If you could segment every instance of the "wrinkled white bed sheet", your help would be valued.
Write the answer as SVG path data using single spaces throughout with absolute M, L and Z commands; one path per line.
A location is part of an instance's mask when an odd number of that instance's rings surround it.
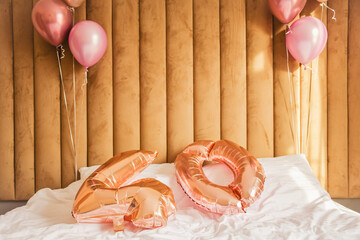
M 37 192 L 28 202 L 26 206 L 20 207 L 0 216 L 0 239 L 126 239 L 284 239 L 360 239 L 360 214 L 335 203 L 326 192 L 312 173 L 307 161 L 303 155 L 293 155 L 284 157 L 259 159 L 263 166 L 267 177 L 262 195 L 252 206 L 247 209 L 247 213 L 230 216 L 222 216 L 205 212 L 197 207 L 184 193 L 176 181 L 173 164 L 153 164 L 140 174 L 136 179 L 150 177 L 155 178 L 171 187 L 174 193 L 178 210 L 175 216 L 170 217 L 166 227 L 147 230 L 134 227 L 130 222 L 126 223 L 124 232 L 114 232 L 112 224 L 77 224 L 71 215 L 72 206 L 75 195 L 83 180 L 76 181 L 66 188 L 57 190 L 43 189 Z M 208 177 L 214 174 L 219 169 L 215 167 L 209 167 L 206 172 Z M 83 179 L 96 168 L 91 167 L 82 170 Z

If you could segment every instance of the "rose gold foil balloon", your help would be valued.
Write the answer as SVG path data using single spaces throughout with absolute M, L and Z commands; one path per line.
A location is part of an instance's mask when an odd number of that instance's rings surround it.
M 301 12 L 304 7 L 306 3 L 306 0 L 268 0 L 268 4 L 271 11 L 274 16 L 281 22 L 285 24 L 286 24 L 290 22 Z
M 60 0 L 40 0 L 34 5 L 32 12 L 32 21 L 35 28 L 40 35 L 47 41 L 52 45 L 57 46 L 61 44 L 66 37 L 71 27 L 72 21 L 72 16 L 71 12 L 66 4 Z
M 89 176 L 80 188 L 75 198 L 72 215 L 79 222 L 89 222 L 93 223 L 106 222 L 113 222 L 115 232 L 124 229 L 124 220 L 132 221 L 135 226 L 146 228 L 152 228 L 165 226 L 169 215 L 175 214 L 176 208 L 173 194 L 170 188 L 164 184 L 154 179 L 142 179 L 126 186 L 122 186 L 128 179 L 138 174 L 151 164 L 157 155 L 157 152 L 143 151 L 128 151 L 114 157 L 102 165 Z
M 215 213 L 230 215 L 238 213 L 245 212 L 245 209 L 259 197 L 263 189 L 265 178 L 264 172 L 260 163 L 248 152 L 245 149 L 230 141 L 223 140 L 218 142 L 208 141 L 199 141 L 192 144 L 185 148 L 183 152 L 178 155 L 175 161 L 176 174 L 178 182 L 189 197 L 202 208 Z M 228 186 L 220 186 L 209 181 L 202 169 L 202 165 L 204 161 L 217 161 L 226 164 L 232 171 L 234 175 L 234 181 Z
M 85 0 L 63 0 L 67 3 L 66 4 L 72 7 L 76 7 L 75 8 L 80 6 L 84 1 Z

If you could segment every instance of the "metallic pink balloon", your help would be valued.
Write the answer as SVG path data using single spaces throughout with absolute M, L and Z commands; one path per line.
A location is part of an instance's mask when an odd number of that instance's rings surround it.
M 57 46 L 62 43 L 71 27 L 72 19 L 72 15 L 66 4 L 60 0 L 40 0 L 34 5 L 32 12 L 32 21 L 35 28 L 40 35 L 47 41 L 52 45 Z
M 312 17 L 304 17 L 295 21 L 290 27 L 289 33 L 286 36 L 286 44 L 289 51 L 294 58 L 301 63 L 305 65 L 310 62 L 317 57 L 321 53 L 324 48 L 326 44 L 328 35 L 327 30 L 325 26 L 319 19 Z
M 268 0 L 268 4 L 273 15 L 281 22 L 285 24 L 289 23 L 290 22 L 301 12 L 304 7 L 306 3 L 306 0 Z
M 107 38 L 106 34 L 104 30 L 98 23 L 91 21 L 81 21 L 75 25 L 71 30 L 69 36 L 69 46 L 71 51 L 73 55 L 80 64 L 87 68 L 93 65 L 99 61 L 104 54 L 106 50 L 107 44 Z

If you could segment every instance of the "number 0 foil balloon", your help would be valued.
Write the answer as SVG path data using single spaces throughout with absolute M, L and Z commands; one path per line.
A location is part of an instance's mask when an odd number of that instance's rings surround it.
M 230 215 L 245 212 L 245 209 L 259 197 L 263 190 L 265 178 L 264 172 L 262 167 L 255 157 L 254 157 L 242 147 L 230 141 L 224 140 L 215 142 L 206 140 L 196 142 L 188 146 L 177 157 L 175 161 L 176 174 L 178 182 L 182 187 L 186 194 L 196 203 L 201 207 L 211 212 L 216 213 Z M 204 161 L 216 161 L 224 163 L 231 169 L 234 175 L 234 181 L 228 186 L 220 186 L 209 181 L 202 169 L 202 165 Z
M 146 228 L 154 228 L 166 225 L 168 217 L 176 212 L 176 207 L 174 197 L 171 189 L 167 186 L 157 180 L 149 178 L 145 179 L 141 179 L 127 186 L 122 186 L 128 179 L 138 174 L 151 164 L 157 155 L 157 153 L 146 151 L 129 151 L 120 154 L 107 161 L 91 174 L 84 182 L 76 195 L 73 207 L 73 217 L 79 222 L 97 223 L 104 222 L 113 222 L 115 232 L 124 229 L 124 220 L 132 221 L 135 226 Z

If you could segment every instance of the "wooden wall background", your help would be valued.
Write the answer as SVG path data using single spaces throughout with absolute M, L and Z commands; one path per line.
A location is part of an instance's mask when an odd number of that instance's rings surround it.
M 89 84 L 82 88 L 85 70 L 76 62 L 76 79 L 78 167 L 100 164 L 121 151 L 138 148 L 161 151 L 156 163 L 172 162 L 179 151 L 194 140 L 227 138 L 245 146 L 257 157 L 269 157 L 295 153 L 295 147 L 290 129 L 289 108 L 289 87 L 286 66 L 285 37 L 285 26 L 272 17 L 264 0 L 93 0 L 89 0 L 76 10 L 76 21 L 87 19 L 93 20 L 102 25 L 108 35 L 108 49 L 102 60 L 89 70 Z M 75 179 L 74 166 L 54 47 L 48 44 L 34 31 L 31 21 L 31 10 L 36 0 L 1 0 L 0 5 L 0 157 L 0 200 L 27 199 L 37 190 L 44 187 L 58 188 L 66 186 Z M 318 71 L 305 71 L 291 57 L 290 62 L 291 78 L 295 86 L 296 112 L 296 129 L 303 143 L 307 119 L 309 83 L 312 79 L 312 112 L 308 158 L 314 172 L 333 197 L 360 198 L 360 80 L 360 46 L 358 42 L 360 35 L 360 0 L 331 1 L 327 4 L 336 10 L 337 22 L 331 20 L 332 13 L 324 12 L 323 21 L 328 27 L 329 37 L 327 46 L 319 58 Z M 63 69 L 70 108 L 73 112 L 72 56 L 65 42 L 66 56 L 63 62 Z M 321 17 L 321 8 L 316 0 L 309 0 L 301 15 Z M 85 103 L 80 104 L 84 95 Z M 311 66 L 316 67 L 316 60 Z

